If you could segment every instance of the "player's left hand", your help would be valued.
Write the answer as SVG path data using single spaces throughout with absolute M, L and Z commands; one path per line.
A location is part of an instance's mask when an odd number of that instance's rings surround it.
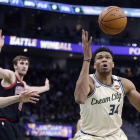
M 46 77 L 45 85 L 47 89 L 47 92 L 50 88 L 49 81 Z
M 92 37 L 91 36 L 89 42 L 88 39 L 88 33 L 86 30 L 85 32 L 83 28 L 82 33 L 82 47 L 83 51 L 84 59 L 91 59 L 92 57 L 91 47 L 90 46 L 92 41 Z
M 20 93 L 22 94 L 19 95 L 19 102 L 27 102 L 34 103 L 34 104 L 38 101 L 39 101 L 38 97 L 40 96 L 37 94 L 37 91 L 24 91 Z

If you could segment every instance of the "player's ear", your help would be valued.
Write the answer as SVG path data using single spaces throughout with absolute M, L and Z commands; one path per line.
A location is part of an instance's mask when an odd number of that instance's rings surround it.
M 17 69 L 17 65 L 14 64 L 13 66 L 15 70 Z
M 114 68 L 114 62 L 112 62 L 112 68 Z

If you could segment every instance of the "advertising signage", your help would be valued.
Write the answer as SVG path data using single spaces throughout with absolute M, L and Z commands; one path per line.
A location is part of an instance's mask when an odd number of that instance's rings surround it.
M 46 40 L 36 39 L 22 37 L 12 36 L 5 36 L 5 44 L 8 45 L 23 47 L 29 48 L 28 47 L 32 48 L 45 49 L 49 50 L 64 51 L 74 53 L 83 53 L 81 44 L 77 44 L 66 42 L 62 42 Z M 140 56 L 140 47 L 121 46 L 105 45 L 107 47 L 113 51 L 114 55 L 127 55 Z M 102 46 L 100 45 L 91 45 L 91 49 L 92 53 L 98 48 Z

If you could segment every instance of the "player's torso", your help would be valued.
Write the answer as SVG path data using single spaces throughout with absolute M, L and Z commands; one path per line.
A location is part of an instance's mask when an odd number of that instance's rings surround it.
M 20 94 L 23 90 L 24 92 L 24 83 L 21 81 L 20 81 L 16 76 L 15 81 L 11 86 L 7 87 L 2 87 L 0 84 L 0 97 L 6 97 Z M 16 103 L 11 105 L 10 105 L 6 107 L 0 109 L 0 118 L 3 118 L 1 117 L 11 119 L 15 121 L 18 121 L 19 110 L 20 112 L 22 108 L 22 103 Z
M 80 110 L 81 120 L 81 129 L 86 133 L 88 133 L 99 136 L 102 136 L 110 134 L 115 131 L 116 131 L 121 127 L 122 123 L 121 115 L 122 113 L 123 102 L 124 94 L 119 77 L 113 75 L 112 77 L 114 80 L 113 79 L 113 84 L 110 86 L 104 85 L 98 81 L 94 74 L 90 75 L 93 78 L 94 82 L 94 88 L 95 86 L 94 92 L 90 95 L 88 97 L 85 104 L 81 105 L 83 104 L 80 105 L 81 112 Z

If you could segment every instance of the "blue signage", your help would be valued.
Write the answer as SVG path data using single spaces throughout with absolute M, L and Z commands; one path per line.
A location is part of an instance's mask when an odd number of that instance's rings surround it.
M 8 0 L 0 0 L 0 3 L 3 4 L 10 4 L 10 1 Z
M 70 5 L 61 4 L 59 5 L 60 9 L 60 12 L 65 13 L 73 13 L 73 11 L 72 7 L 68 6 Z
M 41 49 L 46 49 L 59 51 L 63 51 L 75 53 L 83 53 L 82 46 L 78 44 L 71 43 L 65 42 L 52 41 L 46 40 L 34 39 L 21 37 L 13 36 L 5 36 L 5 44 L 7 45 L 11 45 L 23 47 L 29 47 Z M 106 47 L 107 47 L 113 51 L 114 55 L 127 55 L 140 56 L 140 47 L 136 47 L 120 46 L 116 46 L 106 45 Z M 91 45 L 91 50 L 93 54 L 94 52 L 97 48 L 101 47 L 101 45 Z
M 21 7 L 22 5 L 22 4 L 21 0 L 10 0 L 10 4 L 14 6 L 18 6 Z
M 23 3 L 25 7 L 35 8 L 36 6 L 36 5 L 35 1 L 31 0 L 23 0 Z
M 53 2 L 48 1 L 32 0 L 0 0 L 0 4 L 2 4 L 14 6 L 25 7 L 43 10 L 47 10 L 52 11 L 64 13 L 86 15 L 99 15 L 101 12 L 105 7 L 93 6 L 89 6 L 73 5 L 65 4 Z M 130 8 L 125 8 L 121 7 L 124 11 L 125 12 L 127 17 L 140 17 L 140 9 Z
M 50 10 L 50 8 L 49 3 L 45 2 L 36 1 L 36 5 L 37 9 L 44 10 Z
M 45 136 L 54 137 L 67 138 L 71 138 L 72 136 L 72 126 L 59 125 L 43 124 L 28 123 L 24 125 L 25 127 L 25 131 L 27 132 L 25 132 L 27 136 Z

